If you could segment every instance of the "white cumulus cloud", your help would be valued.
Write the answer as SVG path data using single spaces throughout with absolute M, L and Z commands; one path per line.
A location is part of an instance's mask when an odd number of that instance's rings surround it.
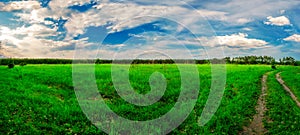
M 288 41 L 300 42 L 300 35 L 296 34 L 293 35 L 288 37 L 283 40 Z
M 2 2 L 0 2 L 0 11 L 7 11 L 7 12 L 19 10 L 31 10 L 40 8 L 40 3 L 37 1 L 13 1 L 15 2 L 11 2 L 7 4 L 6 4 Z
M 266 18 L 269 20 L 263 23 L 266 23 L 264 24 L 270 25 L 283 26 L 287 25 L 291 25 L 290 21 L 287 17 L 283 16 L 275 17 L 270 16 Z
M 67 46 L 69 46 L 75 44 L 79 44 L 83 47 L 90 45 L 86 40 L 88 39 L 75 40 L 71 40 L 57 41 L 49 39 L 44 38 L 46 37 L 56 35 L 56 31 L 57 30 L 48 28 L 42 25 L 40 25 L 34 24 L 34 25 L 27 27 L 23 26 L 15 29 L 11 29 L 7 27 L 3 26 L 0 26 L 0 35 L 1 47 L 5 49 L 1 49 L 0 53 L 5 56 L 8 57 L 61 57 L 62 51 L 60 53 L 56 53 L 61 50 L 54 51 L 52 50 L 58 47 Z M 64 55 L 63 57 L 73 58 L 69 54 L 68 56 Z
M 238 47 L 236 46 L 245 47 L 252 48 L 259 47 L 269 44 L 265 41 L 257 39 L 252 39 L 248 38 L 247 39 L 248 35 L 243 33 L 239 33 L 239 34 L 228 35 L 224 36 L 220 36 L 216 37 L 218 38 L 221 45 L 226 45 L 232 47 Z
M 102 3 L 94 6 L 95 10 L 90 10 L 84 13 L 79 13 L 75 12 L 71 14 L 68 21 L 65 25 L 69 33 L 74 35 L 83 33 L 85 28 L 92 26 L 101 26 L 109 24 L 111 25 L 107 28 L 112 32 L 121 31 L 125 29 L 131 28 L 163 18 L 166 19 L 170 19 L 174 21 L 180 20 L 185 25 L 191 25 L 200 20 L 202 21 L 204 20 L 203 15 L 209 19 L 216 20 L 220 20 L 224 19 L 226 13 L 224 12 L 204 10 L 196 10 L 185 8 L 178 6 L 166 6 L 160 5 L 150 6 L 140 5 L 133 3 L 125 3 L 127 4 L 119 3 Z
M 218 36 L 209 38 L 205 37 L 201 37 L 198 39 L 203 45 L 213 47 L 220 46 L 225 46 L 231 48 L 239 48 L 243 49 L 256 48 L 260 48 L 264 47 L 269 43 L 263 40 L 251 38 L 248 38 L 248 35 L 243 33 L 239 33 L 237 34 L 228 35 L 222 36 Z

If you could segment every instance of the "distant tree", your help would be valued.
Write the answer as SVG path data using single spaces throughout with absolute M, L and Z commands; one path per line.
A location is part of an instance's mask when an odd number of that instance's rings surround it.
M 286 65 L 287 58 L 285 57 L 283 57 L 282 60 L 282 64 L 285 65 Z
M 274 65 L 275 65 L 276 61 L 274 57 L 271 61 L 271 64 Z
M 250 58 L 250 56 L 245 56 L 244 59 L 244 63 L 246 64 L 250 64 L 249 60 Z
M 252 64 L 257 64 L 259 62 L 256 61 L 257 57 L 255 56 L 250 56 L 249 63 Z
M 229 57 L 225 57 L 224 59 L 227 64 L 230 64 L 231 62 L 231 58 Z
M 289 61 L 290 65 L 295 65 L 296 62 L 294 58 L 293 57 L 289 57 Z
M 10 63 L 9 65 L 8 63 L 8 68 L 10 69 L 14 68 L 15 64 L 14 66 L 14 63 Z
M 279 62 L 279 64 L 282 64 L 282 59 L 280 57 Z
M 282 61 L 281 64 L 286 65 L 295 65 L 296 61 L 295 60 L 293 57 L 283 57 L 281 61 Z
M 101 64 L 103 62 L 99 59 L 97 59 L 95 63 L 97 64 Z

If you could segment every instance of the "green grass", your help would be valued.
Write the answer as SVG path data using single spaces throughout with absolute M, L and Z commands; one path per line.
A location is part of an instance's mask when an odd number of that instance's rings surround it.
M 28 66 L 9 69 L 6 67 L 0 67 L 0 71 L 1 75 L 0 80 L 0 114 L 0 132 L 14 134 L 104 134 L 89 121 L 81 110 L 76 98 L 72 81 L 72 65 L 26 65 Z M 208 123 L 202 127 L 197 123 L 207 100 L 210 91 L 211 79 L 211 70 L 210 65 L 199 65 L 200 87 L 199 96 L 195 108 L 184 122 L 169 134 L 237 134 L 243 130 L 243 126 L 248 126 L 255 112 L 256 103 L 261 91 L 261 84 L 260 79 L 264 73 L 271 71 L 271 66 L 255 65 L 227 65 L 227 75 L 225 92 L 220 106 L 216 113 Z M 122 99 L 115 90 L 111 77 L 111 65 L 96 65 L 96 81 L 98 89 L 105 101 L 112 110 L 122 117 L 133 120 L 148 120 L 157 118 L 168 112 L 175 104 L 180 93 L 181 80 L 179 71 L 176 65 L 133 65 L 130 69 L 130 81 L 136 92 L 144 94 L 150 91 L 149 78 L 153 72 L 159 72 L 163 74 L 167 81 L 167 89 L 160 101 L 149 106 L 142 107 L 131 104 Z M 281 95 L 273 95 L 272 99 Z M 269 99 L 271 103 L 276 101 Z M 277 108 L 268 104 L 276 110 Z M 269 116 L 273 116 L 271 112 Z M 268 126 L 272 129 L 272 125 Z
M 265 121 L 265 125 L 268 130 L 269 130 L 268 134 L 292 134 L 296 135 L 299 134 L 300 128 L 300 109 L 292 99 L 290 96 L 277 81 L 275 77 L 276 73 L 279 73 L 277 72 L 284 70 L 283 75 L 291 74 L 290 78 L 296 78 L 291 73 L 296 69 L 299 67 L 284 67 L 279 69 L 279 71 L 275 71 L 270 74 L 268 78 L 268 81 L 267 86 L 268 84 L 267 107 L 268 109 L 266 113 L 267 118 Z M 293 83 L 288 83 L 291 84 L 295 84 L 295 82 Z M 286 78 L 283 78 L 286 82 Z
M 286 84 L 293 92 L 297 97 L 300 102 L 300 82 L 299 84 L 300 80 L 300 68 L 299 66 L 297 67 L 291 67 L 285 68 L 283 72 L 281 74 L 282 79 L 284 80 Z
M 72 88 L 71 73 L 71 66 L 51 66 L 41 65 L 39 66 L 35 66 L 17 67 L 13 69 L 8 69 L 5 67 L 0 67 L 1 76 L 0 79 L 0 85 L 1 89 L 0 92 L 1 96 L 0 101 L 0 108 L 1 112 L 0 119 L 1 119 L 0 126 L 0 133 L 17 134 L 67 134 L 77 133 L 92 134 L 101 132 L 89 122 L 79 107 Z

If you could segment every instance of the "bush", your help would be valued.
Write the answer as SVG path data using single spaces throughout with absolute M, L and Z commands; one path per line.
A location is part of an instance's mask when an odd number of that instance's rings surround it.
M 275 65 L 270 66 L 273 67 L 271 68 L 276 70 L 277 69 Z
M 8 68 L 10 69 L 14 68 L 14 64 L 12 63 L 10 64 L 8 64 Z
M 20 66 L 23 66 L 28 65 L 24 62 L 20 63 Z

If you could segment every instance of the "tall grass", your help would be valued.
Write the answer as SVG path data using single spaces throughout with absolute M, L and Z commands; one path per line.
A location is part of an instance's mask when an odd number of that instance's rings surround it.
M 0 67 L 0 95 L 0 132 L 4 133 L 19 134 L 105 134 L 98 129 L 88 120 L 79 107 L 73 88 L 72 79 L 72 65 L 28 65 L 23 67 L 16 66 L 13 70 L 6 67 Z M 234 65 L 227 65 L 227 81 L 224 95 L 219 108 L 217 112 L 205 126 L 201 127 L 198 122 L 209 95 L 211 82 L 211 69 L 210 65 L 199 65 L 200 87 L 197 103 L 194 109 L 186 120 L 170 134 L 237 134 L 243 130 L 243 126 L 247 126 L 255 113 L 256 102 L 261 92 L 261 84 L 260 80 L 263 74 L 272 69 L 268 66 Z M 160 101 L 149 106 L 143 107 L 131 104 L 123 100 L 116 92 L 111 77 L 111 65 L 96 65 L 95 75 L 99 92 L 105 100 L 106 104 L 115 112 L 119 115 L 127 119 L 143 121 L 157 118 L 168 112 L 175 104 L 180 93 L 180 73 L 176 65 L 135 65 L 131 66 L 129 75 L 131 84 L 136 92 L 144 94 L 150 91 L 149 78 L 153 72 L 160 72 L 165 76 L 167 83 L 167 89 Z
M 299 134 L 300 128 L 300 109 L 295 103 L 290 96 L 277 81 L 275 78 L 275 74 L 280 71 L 274 71 L 269 75 L 267 85 L 268 83 L 267 100 L 267 105 L 268 111 L 267 109 L 266 115 L 268 116 L 265 121 L 266 128 L 269 130 L 268 134 Z M 293 71 L 293 67 L 285 67 L 284 69 L 282 68 L 279 70 L 284 70 L 285 73 L 289 72 L 290 70 Z M 294 78 L 296 76 L 290 76 L 290 78 Z
M 286 84 L 292 91 L 297 97 L 300 102 L 300 67 L 298 66 L 289 66 L 291 67 L 286 68 L 288 67 L 281 69 L 284 71 L 281 74 L 282 79 L 284 80 Z

